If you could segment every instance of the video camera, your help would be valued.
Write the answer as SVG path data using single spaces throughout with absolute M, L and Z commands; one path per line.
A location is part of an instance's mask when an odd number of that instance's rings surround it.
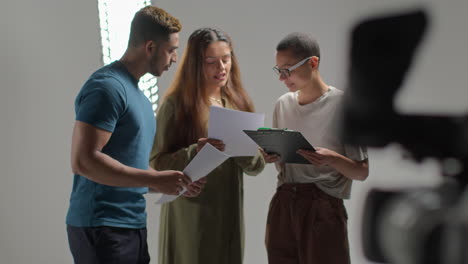
M 349 77 L 343 107 L 342 131 L 345 142 L 372 147 L 383 147 L 391 143 L 398 143 L 407 150 L 416 162 L 431 157 L 440 161 L 442 165 L 442 185 L 430 188 L 411 188 L 394 190 L 372 189 L 367 196 L 364 209 L 362 235 L 365 256 L 371 261 L 398 264 L 430 264 L 435 263 L 468 264 L 468 193 L 466 189 L 468 176 L 468 116 L 442 116 L 401 114 L 396 111 L 394 104 L 395 95 L 401 86 L 410 67 L 418 47 L 422 40 L 429 25 L 429 18 L 424 8 L 408 12 L 368 19 L 358 24 L 352 32 Z

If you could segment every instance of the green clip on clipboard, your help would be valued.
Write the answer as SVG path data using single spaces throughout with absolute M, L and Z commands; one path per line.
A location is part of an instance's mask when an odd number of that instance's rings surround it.
M 275 153 L 281 156 L 280 162 L 289 163 L 309 164 L 311 163 L 295 152 L 300 149 L 310 150 L 315 151 L 314 147 L 308 142 L 300 132 L 284 129 L 260 128 L 257 130 L 243 130 L 246 134 L 260 146 L 266 152 L 270 154 Z

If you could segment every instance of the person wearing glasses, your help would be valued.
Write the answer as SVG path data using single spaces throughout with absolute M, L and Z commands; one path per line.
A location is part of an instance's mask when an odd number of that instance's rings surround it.
M 315 147 L 316 151 L 298 150 L 298 154 L 304 157 L 311 164 L 288 164 L 280 163 L 280 156 L 263 153 L 266 163 L 275 162 L 278 173 L 278 188 L 272 199 L 267 219 L 266 234 L 266 248 L 270 264 L 304 264 L 308 263 L 321 264 L 343 264 L 350 263 L 347 229 L 347 214 L 342 200 L 350 198 L 351 186 L 354 180 L 364 181 L 368 175 L 368 162 L 367 151 L 364 147 L 346 145 L 339 139 L 336 123 L 343 92 L 325 83 L 319 72 L 320 52 L 318 43 L 310 35 L 303 33 L 291 33 L 281 40 L 277 46 L 275 72 L 290 91 L 279 98 L 275 106 L 273 117 L 273 127 L 290 129 L 300 131 L 311 144 Z
M 225 144 L 219 140 L 207 138 L 209 106 L 216 106 L 250 112 L 254 111 L 253 103 L 242 85 L 239 67 L 233 48 L 231 38 L 223 31 L 211 28 L 201 28 L 191 34 L 175 78 L 165 96 L 157 115 L 157 130 L 150 163 L 157 170 L 183 170 L 207 142 L 222 152 Z M 256 175 L 262 171 L 265 165 L 262 155 L 259 151 L 255 157 L 236 157 L 230 158 L 206 176 L 207 182 L 199 196 L 194 198 L 182 197 L 161 207 L 159 242 L 159 264 L 242 264 L 244 243 L 243 192 L 243 174 Z

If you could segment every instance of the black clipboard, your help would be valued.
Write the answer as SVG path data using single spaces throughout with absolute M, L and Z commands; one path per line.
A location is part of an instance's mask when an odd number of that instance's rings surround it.
M 280 162 L 288 163 L 309 164 L 311 163 L 300 155 L 295 152 L 300 149 L 315 151 L 314 147 L 308 142 L 300 132 L 296 131 L 281 129 L 260 129 L 258 130 L 243 130 L 247 135 L 269 154 L 274 153 L 278 154 L 281 158 Z

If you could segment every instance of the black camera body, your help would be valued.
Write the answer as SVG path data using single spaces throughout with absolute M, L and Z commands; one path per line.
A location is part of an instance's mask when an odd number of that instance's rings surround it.
M 417 49 L 427 30 L 430 21 L 424 9 L 366 20 L 356 26 L 352 33 L 348 86 L 345 92 L 342 120 L 342 128 L 344 141 L 351 144 L 364 145 L 371 147 L 383 147 L 391 143 L 397 143 L 404 147 L 417 162 L 429 157 L 441 160 L 443 183 L 439 186 L 432 188 L 413 188 L 392 190 L 374 189 L 367 196 L 364 211 L 362 236 L 365 256 L 371 261 L 399 264 L 423 264 L 440 263 L 461 264 L 468 263 L 468 191 L 464 191 L 468 182 L 468 116 L 458 116 L 404 115 L 397 112 L 394 106 L 394 99 L 410 67 Z

